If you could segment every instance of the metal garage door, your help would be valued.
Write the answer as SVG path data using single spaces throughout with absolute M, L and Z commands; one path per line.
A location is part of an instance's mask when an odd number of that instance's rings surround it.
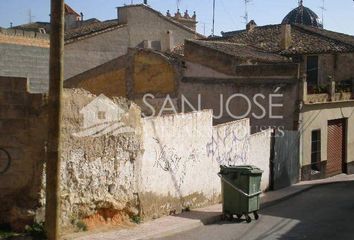
M 339 174 L 343 172 L 343 168 L 345 144 L 345 119 L 334 120 L 328 121 L 328 135 L 327 156 L 327 160 L 326 175 L 327 177 Z

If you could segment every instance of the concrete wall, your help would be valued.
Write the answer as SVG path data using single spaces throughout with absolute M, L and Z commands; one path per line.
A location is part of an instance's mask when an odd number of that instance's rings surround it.
M 0 154 L 0 224 L 9 223 L 16 230 L 23 230 L 23 226 L 27 224 L 31 224 L 35 215 L 35 209 L 40 205 L 39 194 L 41 189 L 43 166 L 45 153 L 46 127 L 45 115 L 43 107 L 45 103 L 42 94 L 29 94 L 27 91 L 27 79 L 23 78 L 0 77 L 0 148 L 8 152 L 10 158 L 9 160 L 3 151 Z M 7 163 L 11 164 L 6 171 Z
M 266 189 L 269 185 L 270 135 L 250 135 L 250 128 L 248 119 L 212 127 L 212 111 L 207 110 L 200 112 L 195 112 L 187 114 L 169 115 L 143 119 L 144 152 L 141 162 L 142 173 L 139 185 L 141 193 L 142 212 L 147 216 L 155 217 L 177 211 L 187 207 L 197 207 L 217 202 L 220 196 L 220 180 L 217 175 L 220 164 L 227 165 L 256 165 L 265 171 L 263 178 L 262 189 Z M 260 145 L 251 147 L 251 143 Z M 255 147 L 261 148 L 256 152 Z M 252 148 L 254 153 L 249 152 Z
M 32 32 L 28 32 L 17 30 L 10 31 L 1 29 L 0 34 L 0 76 L 17 77 L 29 78 L 29 91 L 36 93 L 42 93 L 48 91 L 49 61 L 49 40 L 47 35 L 39 34 L 39 37 Z
M 129 45 L 128 31 L 126 27 L 122 27 L 110 31 L 94 35 L 87 38 L 65 43 L 64 72 L 65 70 L 64 80 L 69 78 L 96 67 L 109 61 L 125 54 Z
M 321 161 L 327 161 L 327 155 L 328 121 L 338 119 L 347 118 L 347 122 L 346 137 L 347 141 L 346 154 L 346 160 L 345 162 L 349 165 L 350 169 L 348 167 L 349 172 L 353 172 L 353 167 L 352 167 L 354 160 L 354 117 L 353 113 L 354 109 L 354 101 L 349 101 L 345 102 L 337 102 L 317 104 L 313 104 L 305 105 L 301 111 L 300 118 L 301 123 L 300 127 L 301 139 L 301 144 L 302 148 L 300 152 L 300 163 L 302 167 L 306 167 L 311 164 L 311 132 L 314 130 L 321 130 Z

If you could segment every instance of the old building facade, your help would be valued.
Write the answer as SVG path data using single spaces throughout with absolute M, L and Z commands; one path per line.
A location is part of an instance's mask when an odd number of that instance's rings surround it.
M 352 82 L 354 78 L 352 63 L 354 52 L 353 37 L 323 29 L 314 23 L 287 22 L 279 25 L 257 26 L 254 21 L 248 25 L 246 30 L 226 33 L 221 37 L 185 41 L 184 50 L 168 54 L 144 48 L 133 49 L 126 55 L 68 80 L 67 87 L 83 87 L 98 94 L 106 88 L 108 94 L 125 96 L 139 103 L 144 111 L 143 96 L 150 93 L 156 97 L 149 103 L 157 108 L 164 106 L 163 99 L 168 95 L 179 111 L 186 110 L 190 112 L 193 108 L 182 109 L 183 98 L 187 99 L 194 107 L 198 106 L 199 100 L 198 96 L 202 95 L 201 108 L 214 110 L 214 123 L 222 123 L 230 121 L 236 116 L 250 118 L 252 131 L 257 132 L 266 127 L 271 127 L 284 132 L 288 131 L 299 135 L 297 143 L 299 153 L 297 157 L 302 174 L 296 178 L 304 180 L 328 177 L 342 172 L 353 173 L 353 144 L 354 136 L 352 127 L 354 106 Z M 103 77 L 106 68 L 120 70 L 120 74 Z M 267 110 L 265 116 L 261 114 L 260 104 Z M 118 83 L 122 88 L 108 88 Z M 342 139 L 334 145 L 333 139 Z M 225 111 L 225 105 L 228 105 L 230 112 Z M 144 109 L 149 113 L 151 106 Z M 233 95 L 239 92 L 243 97 Z M 264 96 L 257 99 L 257 94 Z M 220 101 L 220 94 L 225 98 Z M 232 96 L 234 101 L 227 101 Z M 281 95 L 278 99 L 273 97 Z M 246 99 L 251 99 L 250 104 Z M 221 118 L 215 118 L 220 114 Z
M 67 5 L 65 5 L 65 20 L 66 24 L 65 39 L 65 56 L 64 63 L 65 79 L 69 78 L 90 69 L 105 63 L 118 57 L 126 54 L 129 47 L 148 46 L 154 49 L 164 51 L 169 51 L 176 46 L 183 44 L 185 39 L 194 39 L 202 36 L 195 31 L 197 22 L 195 15 L 191 16 L 188 13 L 183 16 L 179 14 L 173 17 L 169 15 L 164 15 L 148 6 L 143 4 L 136 5 L 128 5 L 117 8 L 117 19 L 102 21 L 95 19 L 90 19 L 84 20 L 83 15 L 78 13 Z M 49 38 L 50 28 L 49 23 L 38 22 L 18 26 L 8 29 L 1 29 L 0 34 L 0 47 L 3 54 L 0 63 L 2 67 L 0 71 L 1 76 L 28 77 L 30 80 L 30 90 L 34 92 L 48 92 L 48 86 Z M 23 68 L 15 67 L 14 63 L 10 58 L 16 58 L 16 65 L 27 66 Z M 37 46 L 39 41 L 45 39 L 44 45 Z M 35 77 L 32 73 L 37 73 Z

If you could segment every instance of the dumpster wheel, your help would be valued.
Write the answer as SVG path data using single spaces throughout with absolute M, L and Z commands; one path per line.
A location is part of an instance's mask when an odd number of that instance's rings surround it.
M 248 222 L 249 224 L 252 220 L 251 217 L 247 214 L 245 214 L 247 224 Z
M 232 221 L 233 217 L 234 216 L 230 213 L 226 212 L 222 215 L 222 220 L 228 221 Z
M 258 212 L 256 211 L 253 212 L 255 220 L 258 220 L 259 218 Z

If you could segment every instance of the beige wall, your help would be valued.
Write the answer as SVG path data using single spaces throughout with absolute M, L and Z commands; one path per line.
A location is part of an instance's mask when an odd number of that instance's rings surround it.
M 75 40 L 72 42 L 68 42 L 65 44 L 64 69 L 65 74 L 63 79 L 68 79 L 81 73 L 105 63 L 113 59 L 126 54 L 129 44 L 129 40 L 127 37 L 128 33 L 126 27 L 121 27 L 121 28 L 91 36 L 84 39 L 79 40 Z
M 354 53 L 343 53 L 339 54 L 316 54 L 319 58 L 319 71 L 318 75 L 319 79 L 319 85 L 327 85 L 328 83 L 329 76 L 333 77 L 334 81 L 340 81 L 354 79 Z M 301 65 L 301 70 L 302 74 L 306 73 L 307 59 L 306 54 Z
M 173 32 L 174 41 L 175 45 L 183 44 L 185 39 L 193 39 L 197 37 L 196 33 L 187 28 L 169 21 L 159 13 L 146 7 L 140 5 L 136 6 L 129 6 L 118 8 L 118 16 L 119 22 L 123 24 L 127 24 L 129 43 L 129 47 L 135 47 L 140 44 L 141 44 L 143 40 L 160 41 L 164 34 L 169 30 Z
M 300 162 L 302 166 L 311 164 L 311 134 L 313 130 L 321 130 L 321 160 L 323 161 L 327 160 L 327 143 L 328 121 L 338 119 L 347 118 L 347 149 L 346 157 L 347 155 L 346 163 L 354 162 L 354 101 L 347 101 L 349 102 L 335 103 L 325 103 L 321 104 L 305 105 L 302 110 L 300 116 L 300 121 L 302 122 L 300 126 L 301 137 L 302 153 L 300 157 Z

